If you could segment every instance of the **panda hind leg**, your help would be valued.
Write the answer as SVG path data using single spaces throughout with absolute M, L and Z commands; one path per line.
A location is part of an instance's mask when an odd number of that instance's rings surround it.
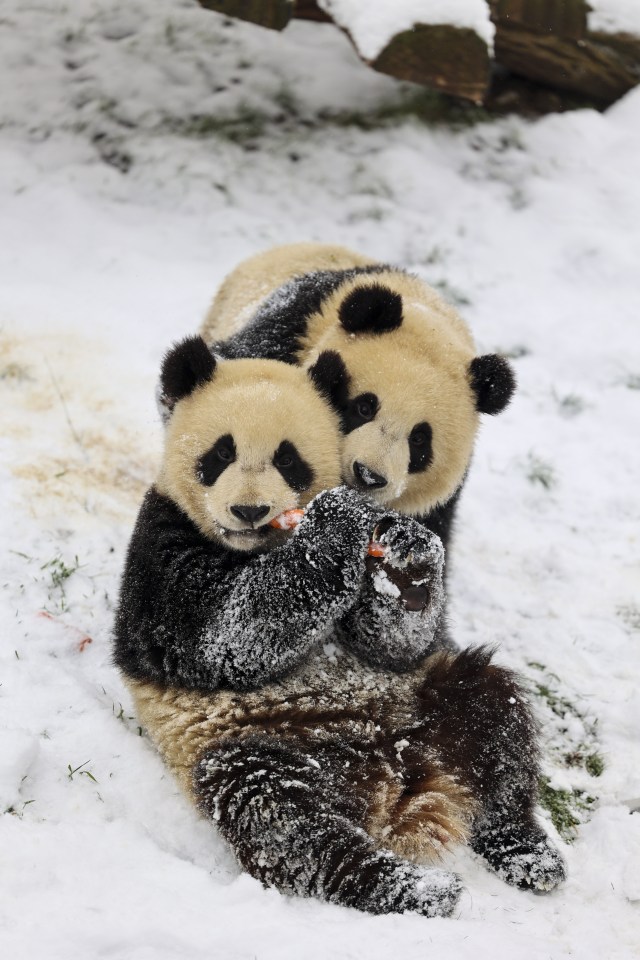
M 567 877 L 563 857 L 538 823 L 534 812 L 538 797 L 539 753 L 536 725 L 526 696 L 513 672 L 492 663 L 493 651 L 489 648 L 472 648 L 455 655 L 445 653 L 435 656 L 421 693 L 421 707 L 431 745 L 449 770 L 453 770 L 479 803 L 469 839 L 470 846 L 502 880 L 513 885 L 542 892 L 553 889 Z
M 458 877 L 442 870 L 419 866 L 379 847 L 361 825 L 367 804 L 355 794 L 345 795 L 323 761 L 322 767 L 301 745 L 266 735 L 253 735 L 245 739 L 230 741 L 206 754 L 195 768 L 194 784 L 200 809 L 215 821 L 244 869 L 267 886 L 274 886 L 283 893 L 314 897 L 374 914 L 413 912 L 427 916 L 449 917 L 454 912 L 462 888 Z

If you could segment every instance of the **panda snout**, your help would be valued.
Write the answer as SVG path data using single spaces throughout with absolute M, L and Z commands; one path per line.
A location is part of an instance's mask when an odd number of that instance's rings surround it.
M 354 461 L 352 470 L 359 485 L 363 488 L 369 490 L 385 488 L 388 482 L 386 478 L 371 469 L 358 461 Z
M 269 514 L 270 507 L 267 505 L 231 505 L 229 509 L 232 515 L 242 522 L 253 526 Z

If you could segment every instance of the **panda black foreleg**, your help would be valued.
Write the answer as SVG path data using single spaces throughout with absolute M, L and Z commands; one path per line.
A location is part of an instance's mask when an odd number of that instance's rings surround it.
M 215 820 L 244 869 L 267 886 L 274 886 L 283 893 L 315 897 L 375 914 L 411 911 L 427 916 L 449 916 L 455 908 L 461 889 L 458 878 L 441 870 L 421 867 L 377 847 L 361 825 L 366 805 L 354 794 L 336 790 L 336 778 L 298 745 L 259 735 L 231 742 L 208 753 L 197 766 L 194 779 L 197 797 L 202 810 Z
M 409 670 L 428 655 L 442 649 L 453 649 L 447 636 L 445 623 L 444 552 L 440 539 L 414 519 L 395 513 L 386 513 L 377 522 L 375 536 L 384 549 L 384 558 L 368 557 L 366 561 L 367 572 L 357 602 L 342 619 L 340 630 L 345 644 L 367 663 L 400 672 Z
M 419 694 L 425 740 L 430 750 L 434 750 L 449 773 L 454 773 L 480 803 L 472 828 L 470 845 L 502 879 L 514 885 L 541 890 L 551 890 L 565 878 L 565 862 L 534 817 L 540 763 L 536 724 L 525 696 L 513 672 L 491 663 L 492 651 L 486 648 L 464 650 L 456 656 L 444 655 L 435 658 Z

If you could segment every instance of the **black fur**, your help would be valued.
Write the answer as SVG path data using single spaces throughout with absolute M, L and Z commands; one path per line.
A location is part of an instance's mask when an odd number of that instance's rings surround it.
M 152 487 L 145 498 L 129 545 L 115 625 L 115 662 L 129 677 L 208 691 L 218 688 L 251 689 L 287 672 L 303 660 L 308 652 L 335 629 L 338 621 L 358 599 L 365 573 L 365 552 L 374 527 L 384 513 L 353 491 L 343 487 L 324 492 L 314 499 L 296 533 L 281 546 L 261 554 L 233 551 L 205 537 L 177 505 Z M 421 637 L 418 650 L 414 637 L 391 631 L 387 656 L 391 666 L 401 669 L 430 650 L 434 637 Z
M 433 459 L 432 438 L 432 429 L 429 423 L 425 421 L 418 424 L 413 428 L 409 436 L 409 451 L 410 455 L 408 473 L 414 473 L 423 472 L 429 467 Z
M 396 292 L 380 284 L 357 287 L 348 294 L 342 302 L 339 309 L 339 322 L 348 333 L 356 334 L 367 333 L 376 335 L 386 333 L 398 328 L 402 322 L 402 297 Z
M 226 434 L 217 440 L 210 450 L 201 457 L 197 463 L 196 470 L 199 481 L 206 486 L 212 486 L 219 477 L 236 458 L 236 450 L 233 438 L 230 434 Z
M 311 316 L 320 310 L 325 300 L 346 281 L 361 275 L 375 274 L 391 269 L 384 265 L 374 265 L 350 270 L 334 271 L 320 271 L 295 278 L 275 291 L 267 298 L 247 325 L 239 332 L 224 342 L 215 345 L 216 352 L 227 358 L 256 357 L 276 359 L 295 364 L 297 352 Z
M 367 392 L 359 395 L 346 403 L 341 413 L 341 423 L 343 433 L 347 434 L 369 422 L 375 419 L 379 409 L 379 401 L 377 396 L 371 392 Z
M 198 336 L 191 336 L 178 343 L 165 355 L 161 369 L 160 388 L 160 401 L 166 410 L 172 411 L 176 403 L 213 378 L 215 371 L 216 361 L 202 338 Z
M 493 869 L 512 882 L 529 881 L 540 888 L 557 883 L 565 875 L 562 861 L 533 819 L 538 765 L 536 729 L 526 702 L 511 672 L 491 664 L 490 650 L 465 650 L 455 657 L 434 657 L 413 707 L 414 721 L 404 728 L 395 725 L 393 706 L 380 695 L 372 701 L 371 723 L 363 728 L 337 716 L 332 727 L 312 705 L 300 713 L 294 725 L 288 717 L 280 730 L 229 740 L 205 754 L 195 771 L 194 784 L 202 811 L 215 819 L 243 867 L 254 877 L 287 893 L 320 898 L 374 913 L 413 911 L 430 916 L 448 916 L 454 908 L 460 888 L 456 877 L 417 866 L 378 846 L 366 832 L 367 815 L 384 783 L 402 785 L 396 808 L 401 818 L 403 803 L 430 791 L 433 776 L 444 769 L 472 792 L 478 803 L 473 828 L 473 846 Z M 509 838 L 504 858 L 500 859 L 496 837 Z
M 294 490 L 300 492 L 308 489 L 314 481 L 314 472 L 310 465 L 304 460 L 293 443 L 283 439 L 274 455 L 273 464 L 286 482 Z
M 496 354 L 489 354 L 474 358 L 471 362 L 469 368 L 469 377 L 472 388 L 476 396 L 476 409 L 481 413 L 493 415 L 499 413 L 508 405 L 516 386 L 516 381 L 514 373 L 510 365 L 506 359 Z
M 334 351 L 323 351 L 315 362 L 308 370 L 308 374 L 319 391 L 337 412 L 341 413 L 347 407 L 350 378 L 344 362 L 338 353 Z
M 340 620 L 339 629 L 343 643 L 367 663 L 399 672 L 411 670 L 427 655 L 436 651 L 455 647 L 447 636 L 444 607 L 443 552 L 439 539 L 416 520 L 396 513 L 388 513 L 380 517 L 376 525 L 375 536 L 385 546 L 385 560 L 367 557 L 367 570 L 371 574 L 363 583 L 358 604 L 352 607 Z M 413 609 L 392 593 L 378 592 L 376 580 L 381 570 L 397 586 L 408 575 L 421 583 L 425 590 L 424 605 Z

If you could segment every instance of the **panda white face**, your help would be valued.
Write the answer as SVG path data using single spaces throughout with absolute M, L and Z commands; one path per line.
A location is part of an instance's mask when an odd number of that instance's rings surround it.
M 336 416 L 301 369 L 272 360 L 236 360 L 217 362 L 211 357 L 214 371 L 188 394 L 175 401 L 167 425 L 164 460 L 158 487 L 183 509 L 205 535 L 236 551 L 270 550 L 290 534 L 269 525 L 272 520 L 286 510 L 305 506 L 317 493 L 340 482 L 339 453 L 340 436 Z
M 450 498 L 463 481 L 471 458 L 481 412 L 496 413 L 506 405 L 513 389 L 513 376 L 506 362 L 497 356 L 476 357 L 468 331 L 454 312 L 436 297 L 428 307 L 411 293 L 412 300 L 369 280 L 357 284 L 338 304 L 330 304 L 317 324 L 326 328 L 316 336 L 320 346 L 306 360 L 310 374 L 340 414 L 343 439 L 341 458 L 341 479 L 379 503 L 410 515 L 422 515 Z M 414 278 L 401 276 L 400 282 L 415 283 Z

